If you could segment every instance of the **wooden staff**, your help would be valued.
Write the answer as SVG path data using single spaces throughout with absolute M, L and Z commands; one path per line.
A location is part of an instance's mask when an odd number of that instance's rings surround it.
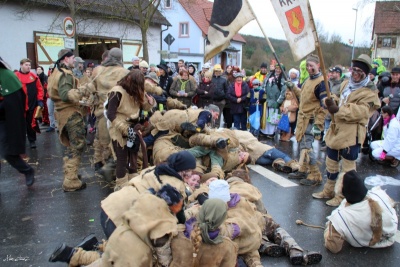
M 281 69 L 285 80 L 288 80 L 288 78 L 280 62 L 272 45 L 262 26 L 254 12 L 249 2 L 248 4 L 250 9 L 258 24 L 263 34 L 266 39 L 267 43 L 273 54 L 278 64 Z
M 313 17 L 311 8 L 309 0 L 307 0 L 307 4 L 310 18 L 312 28 L 315 41 L 315 45 L 317 49 L 319 58 L 320 60 L 320 67 L 321 67 L 325 85 L 327 96 L 329 99 L 331 96 L 328 80 L 325 70 L 325 66 L 323 56 L 317 31 L 316 30 L 315 22 Z

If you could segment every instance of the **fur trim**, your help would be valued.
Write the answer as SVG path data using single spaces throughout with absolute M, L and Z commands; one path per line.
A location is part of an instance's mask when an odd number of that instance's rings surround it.
M 372 237 L 369 243 L 369 246 L 373 246 L 381 240 L 383 230 L 382 227 L 382 209 L 378 203 L 379 202 L 377 202 L 370 198 L 368 198 L 368 202 L 371 210 L 371 222 L 370 226 L 372 231 Z
M 345 173 L 343 172 L 341 172 L 341 174 L 340 172 L 336 181 L 334 192 L 335 192 L 335 195 L 342 195 L 343 183 L 343 178 Z

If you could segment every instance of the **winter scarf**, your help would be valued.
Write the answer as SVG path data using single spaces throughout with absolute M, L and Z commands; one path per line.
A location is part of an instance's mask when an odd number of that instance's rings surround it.
M 186 85 L 189 81 L 189 78 L 188 80 L 184 80 L 180 79 L 181 83 L 180 91 L 181 89 L 181 91 L 185 91 L 186 87 Z
M 370 81 L 368 76 L 367 75 L 365 79 L 357 83 L 355 82 L 354 81 L 352 77 L 350 77 L 349 82 L 346 87 L 341 94 L 340 98 L 340 102 L 339 106 L 346 103 L 347 99 L 351 92 L 352 92 L 360 88 L 365 87 L 368 83 Z
M 235 93 L 236 97 L 239 97 L 237 98 L 241 97 L 242 93 L 242 87 L 241 89 L 242 82 L 238 83 L 239 82 L 235 82 L 234 87 L 235 85 Z

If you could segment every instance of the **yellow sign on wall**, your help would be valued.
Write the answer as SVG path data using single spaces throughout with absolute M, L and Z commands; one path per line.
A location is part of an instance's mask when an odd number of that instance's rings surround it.
M 40 43 L 44 46 L 59 46 L 64 47 L 64 39 L 62 38 L 56 37 L 44 36 L 40 36 Z

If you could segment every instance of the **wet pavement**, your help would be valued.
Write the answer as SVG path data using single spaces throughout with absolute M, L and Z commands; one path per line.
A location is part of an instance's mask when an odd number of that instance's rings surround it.
M 112 191 L 105 182 L 94 176 L 94 171 L 89 160 L 94 151 L 89 146 L 82 162 L 81 175 L 88 185 L 84 191 L 64 193 L 61 188 L 63 176 L 62 171 L 64 149 L 60 144 L 56 133 L 48 133 L 44 132 L 38 137 L 36 150 L 26 149 L 30 164 L 36 169 L 36 181 L 32 188 L 26 188 L 24 176 L 18 173 L 6 163 L 2 162 L 2 171 L 0 178 L 0 266 L 66 266 L 66 264 L 48 262 L 49 255 L 59 243 L 64 242 L 72 246 L 79 243 L 82 238 L 90 233 L 95 233 L 99 239 L 105 238 L 99 221 L 100 207 L 100 201 Z M 382 249 L 356 248 L 345 245 L 342 252 L 338 254 L 332 254 L 323 247 L 323 230 L 296 225 L 295 220 L 300 219 L 309 224 L 324 226 L 327 217 L 333 209 L 325 205 L 324 201 L 312 199 L 311 194 L 322 189 L 322 186 L 310 187 L 297 185 L 286 187 L 269 179 L 259 172 L 264 169 L 256 167 L 258 172 L 251 170 L 252 183 L 258 187 L 263 194 L 263 200 L 267 209 L 281 226 L 287 230 L 304 249 L 320 251 L 323 256 L 320 266 L 397 266 L 400 259 L 400 245 L 397 241 L 392 247 Z M 360 154 L 357 166 L 358 172 L 364 177 L 378 174 L 390 176 L 400 180 L 400 167 L 394 168 L 377 164 L 370 161 L 367 155 Z M 298 153 L 296 143 L 289 142 L 280 143 L 274 140 L 262 140 L 275 146 L 297 159 Z M 262 257 L 264 266 L 291 266 L 287 257 L 279 258 Z M 400 203 L 400 186 L 384 186 L 391 197 Z M 319 151 L 319 142 L 315 141 L 314 148 L 321 162 L 320 169 L 325 170 L 324 159 L 326 153 Z M 286 174 L 278 173 L 285 180 Z M 270 173 L 272 168 L 268 167 L 266 173 Z M 399 206 L 395 207 L 399 214 Z M 289 181 L 297 183 L 296 179 Z

